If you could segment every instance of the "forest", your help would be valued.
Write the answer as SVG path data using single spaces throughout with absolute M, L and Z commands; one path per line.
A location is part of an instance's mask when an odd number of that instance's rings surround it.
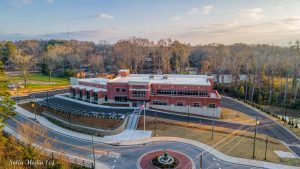
M 4 65 L 6 71 L 20 71 L 24 80 L 24 85 L 28 84 L 28 73 L 33 70 L 40 71 L 49 76 L 49 83 L 52 76 L 60 76 L 69 77 L 74 76 L 76 72 L 83 71 L 95 75 L 102 73 L 116 74 L 119 69 L 130 69 L 131 73 L 148 73 L 165 74 L 169 73 L 184 74 L 201 74 L 214 75 L 216 79 L 215 88 L 222 94 L 227 94 L 242 99 L 261 104 L 265 104 L 300 109 L 299 87 L 300 83 L 300 58 L 299 41 L 290 42 L 288 46 L 279 46 L 271 44 L 249 44 L 239 43 L 227 45 L 221 44 L 209 44 L 193 46 L 176 40 L 166 39 L 161 39 L 156 42 L 143 38 L 135 37 L 131 37 L 127 39 L 122 39 L 114 43 L 109 43 L 105 41 L 94 42 L 71 40 L 36 40 L 0 41 L 0 58 Z M 221 80 L 224 75 L 232 75 L 232 83 L 228 84 L 224 84 Z M 240 80 L 241 75 L 247 76 L 246 80 Z

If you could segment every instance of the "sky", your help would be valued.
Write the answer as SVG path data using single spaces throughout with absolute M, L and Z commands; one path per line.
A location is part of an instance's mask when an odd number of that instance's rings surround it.
M 300 0 L 192 0 L 0 0 L 0 40 L 49 39 L 71 39 L 84 40 L 98 42 L 103 40 L 113 43 L 121 39 L 125 39 L 133 36 L 147 38 L 151 40 L 156 41 L 162 38 L 169 38 L 194 45 L 213 43 L 221 43 L 225 44 L 240 43 L 266 43 L 271 44 L 284 45 L 291 41 L 293 42 L 300 38 Z

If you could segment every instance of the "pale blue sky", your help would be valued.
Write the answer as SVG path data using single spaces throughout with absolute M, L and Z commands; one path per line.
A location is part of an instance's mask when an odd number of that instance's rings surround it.
M 69 37 L 72 39 L 96 41 L 105 40 L 110 42 L 114 42 L 119 39 L 135 36 L 148 38 L 155 41 L 161 38 L 170 38 L 193 44 L 203 44 L 215 42 L 228 44 L 237 42 L 256 43 L 274 43 L 281 44 L 300 39 L 300 0 L 294 0 L 196 0 L 0 0 L 0 39 L 10 40 L 25 39 L 49 39 L 54 38 L 67 39 L 68 37 L 66 32 L 70 32 Z

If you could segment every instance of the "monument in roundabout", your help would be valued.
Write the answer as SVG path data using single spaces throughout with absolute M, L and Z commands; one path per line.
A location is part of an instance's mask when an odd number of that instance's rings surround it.
M 165 148 L 162 150 L 156 150 L 143 154 L 139 159 L 138 164 L 139 164 L 138 168 L 145 169 L 179 169 L 183 168 L 188 169 L 195 169 L 196 167 L 195 163 L 194 162 L 191 158 L 182 152 L 177 151 L 173 150 L 166 150 Z
M 164 147 L 163 154 L 152 159 L 152 165 L 158 168 L 165 169 L 172 168 L 176 168 L 179 164 L 179 160 L 176 158 L 170 155 L 165 149 Z

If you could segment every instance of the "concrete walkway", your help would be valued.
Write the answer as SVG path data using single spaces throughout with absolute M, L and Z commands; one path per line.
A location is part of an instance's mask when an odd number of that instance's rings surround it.
M 299 167 L 290 166 L 273 163 L 269 162 L 254 160 L 229 156 L 207 145 L 200 142 L 188 139 L 176 137 L 151 137 L 151 138 L 133 141 L 124 141 L 119 144 L 121 145 L 125 145 L 130 146 L 128 145 L 145 144 L 149 144 L 155 142 L 161 142 L 170 141 L 181 142 L 192 145 L 199 148 L 212 155 L 226 162 L 238 164 L 251 166 L 258 167 L 273 169 L 299 169 Z
M 150 138 L 152 134 L 152 131 L 134 130 L 124 130 L 124 131 L 118 134 L 109 136 L 102 137 L 94 136 L 94 141 L 98 142 L 109 143 L 117 143 L 123 141 L 128 141 L 132 140 Z M 92 139 L 91 135 L 81 133 L 69 130 L 65 128 L 59 126 L 49 121 L 49 120 L 42 116 L 37 115 L 37 121 L 44 126 L 48 128 L 63 134 L 74 137 L 79 138 L 83 138 L 86 140 L 92 140 Z M 35 119 L 35 115 L 32 113 L 28 111 L 17 105 L 16 106 L 16 112 L 20 113 L 26 117 L 33 119 Z
M 134 132 L 133 130 L 126 130 L 118 135 L 102 137 L 94 137 L 94 141 L 109 143 L 116 143 L 120 145 L 128 145 L 126 146 L 141 144 L 149 144 L 155 142 L 180 142 L 188 144 L 196 147 L 203 150 L 212 155 L 227 162 L 232 163 L 251 166 L 258 167 L 274 169 L 295 169 L 300 167 L 296 167 L 278 164 L 262 161 L 253 160 L 249 159 L 239 158 L 226 155 L 215 149 L 207 145 L 197 141 L 182 138 L 174 137 L 151 137 L 151 131 L 138 131 Z M 81 139 L 83 138 L 86 140 L 91 140 L 91 136 L 89 135 L 76 132 L 60 127 L 50 122 L 45 118 L 41 116 L 37 116 L 37 121 L 42 125 L 46 127 L 56 131 L 63 134 Z M 22 108 L 16 105 L 16 111 L 21 114 L 29 118 L 35 118 L 33 114 Z
M 41 152 L 48 154 L 54 153 L 56 154 L 60 154 L 66 157 L 68 157 L 69 160 L 75 162 L 74 159 L 79 160 L 87 161 L 91 163 L 93 163 L 93 161 L 92 160 L 83 158 L 69 154 L 68 154 L 64 152 L 60 152 L 56 150 L 46 148 L 41 146 L 37 144 L 32 143 L 30 144 L 38 149 L 44 150 Z M 14 136 L 16 139 L 21 140 L 26 142 L 26 140 L 23 140 L 19 133 L 18 133 L 14 130 L 7 126 L 5 126 L 3 130 L 4 132 L 9 133 L 9 134 Z M 98 162 L 96 162 L 95 169 L 108 169 L 112 168 L 112 167 L 106 164 Z

